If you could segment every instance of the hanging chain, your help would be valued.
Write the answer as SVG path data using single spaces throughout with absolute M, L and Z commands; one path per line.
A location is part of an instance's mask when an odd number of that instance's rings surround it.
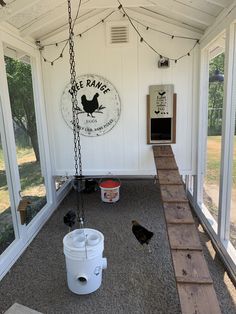
M 81 148 L 80 138 L 79 123 L 78 104 L 77 95 L 77 88 L 76 77 L 75 62 L 74 43 L 73 22 L 72 18 L 71 7 L 71 2 L 72 1 L 68 0 L 68 5 L 69 27 L 69 44 L 70 66 L 70 73 L 71 77 L 70 81 L 71 87 L 70 91 L 69 91 L 72 97 L 72 102 L 73 124 L 74 146 L 74 153 L 75 171 L 75 175 L 78 176 L 82 176 L 82 171 Z
M 77 204 L 78 220 L 81 228 L 82 226 L 83 228 L 84 218 L 83 197 L 81 192 L 82 188 L 82 167 L 81 152 L 81 148 L 79 120 L 78 108 L 77 91 L 76 75 L 75 64 L 74 39 L 74 35 L 73 28 L 75 23 L 73 24 L 71 8 L 71 0 L 68 0 L 68 5 L 69 39 L 70 73 L 71 77 L 70 81 L 71 87 L 69 91 L 71 95 L 72 105 L 72 114 L 74 143 L 74 163 L 75 169 L 74 184 L 76 188 L 77 192 Z M 79 4 L 80 7 L 81 0 Z M 79 7 L 78 10 L 79 12 Z

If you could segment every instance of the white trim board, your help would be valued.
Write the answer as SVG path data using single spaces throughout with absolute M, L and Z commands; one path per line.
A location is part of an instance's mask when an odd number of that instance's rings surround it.
M 70 190 L 72 185 L 68 181 L 67 185 L 58 195 L 56 202 L 48 207 L 39 212 L 36 221 L 33 221 L 28 230 L 27 235 L 28 235 L 27 239 L 21 239 L 16 243 L 9 248 L 5 254 L 2 254 L 0 258 L 0 281 L 4 277 L 18 259 L 26 249 L 40 231 L 44 225 L 48 220 Z
M 15 303 L 3 314 L 42 314 L 42 313 L 31 309 L 27 307 L 17 303 Z

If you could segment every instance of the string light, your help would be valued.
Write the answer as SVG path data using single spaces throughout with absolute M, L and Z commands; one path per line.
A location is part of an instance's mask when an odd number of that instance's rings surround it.
M 0 5 L 3 7 L 7 6 L 6 5 L 6 3 L 2 0 Z
M 162 34 L 172 38 L 172 39 L 176 38 L 190 40 L 195 40 L 193 41 L 199 40 L 198 38 L 185 36 L 180 35 L 176 35 L 162 31 L 158 29 L 152 27 L 145 24 L 144 24 L 136 19 L 132 17 L 129 16 L 130 19 L 135 22 L 147 29 L 147 28 L 151 30 Z M 120 3 L 119 0 L 118 2 Z M 124 9 L 123 10 L 124 12 Z
M 56 58 L 52 60 L 49 60 L 45 58 L 46 57 L 41 54 L 42 58 L 52 65 L 58 60 L 63 57 L 63 53 L 68 44 L 69 39 L 64 39 L 64 40 L 57 42 L 58 45 L 62 43 L 65 43 L 61 52 L 59 56 Z M 100 21 L 93 25 L 77 35 L 74 36 L 79 37 L 81 38 L 83 34 L 84 34 L 94 28 L 98 25 L 102 23 L 112 15 L 115 11 L 113 11 L 108 14 Z M 56 43 L 53 43 L 42 46 L 41 45 L 40 41 L 36 41 L 36 45 L 39 47 L 39 43 L 40 43 L 40 47 L 46 48 L 44 47 L 54 46 Z
M 140 38 L 140 42 L 143 42 L 160 57 L 161 55 L 161 53 L 160 53 L 147 42 L 143 37 L 139 31 L 136 27 L 133 22 L 133 20 L 145 27 L 148 27 L 143 24 L 133 19 L 129 16 L 119 0 L 116 1 L 120 4 L 119 5 L 118 9 L 121 10 L 123 14 L 126 14 L 126 16 L 131 25 L 139 37 Z M 188 55 L 189 54 L 190 56 L 191 51 L 195 48 L 198 43 L 199 45 L 199 39 L 182 36 L 176 36 L 157 30 L 155 31 L 157 31 L 169 36 L 173 39 L 175 38 L 173 37 L 179 38 L 195 40 L 195 43 L 191 49 L 186 54 L 182 55 L 180 57 L 173 59 L 175 58 L 166 57 L 170 60 L 175 62 L 176 63 L 181 59 Z M 152 29 L 154 30 L 156 29 Z
M 134 29 L 139 37 L 140 41 L 144 43 L 162 59 L 163 58 L 168 58 L 168 59 L 177 63 L 178 61 L 186 56 L 191 56 L 191 53 L 195 46 L 200 43 L 199 39 L 183 36 L 170 34 L 166 32 L 156 29 L 144 24 L 128 15 L 123 6 L 119 0 L 116 1 L 119 3 L 118 9 L 122 16 L 127 18 L 131 25 Z M 144 27 L 147 31 L 150 30 L 163 34 L 171 38 L 171 39 L 178 38 L 189 40 L 193 40 L 196 42 L 195 43 L 191 49 L 185 54 L 177 58 L 170 58 L 165 56 L 163 57 L 161 53 L 160 53 L 147 42 L 135 26 L 133 22 L 134 21 Z M 57 42 L 44 45 L 42 45 L 40 41 L 36 41 L 36 45 L 37 45 L 40 51 L 42 58 L 44 61 L 49 63 L 53 66 L 56 61 L 64 57 L 63 56 L 64 51 L 68 44 L 69 39 L 68 38 Z M 56 59 L 50 60 L 46 59 L 42 54 L 42 49 L 43 51 L 45 47 L 53 46 L 54 45 L 58 46 L 63 43 L 64 43 L 64 45 L 61 52 L 58 57 L 54 58 Z M 82 32 L 76 35 L 72 34 L 74 36 L 82 38 L 82 35 L 86 33 L 94 28 L 100 24 L 103 23 L 116 11 L 114 10 L 104 17 L 104 18 Z M 80 6 L 81 4 L 81 0 L 80 1 L 76 16 L 74 20 L 73 27 L 74 27 L 76 19 L 78 18 Z

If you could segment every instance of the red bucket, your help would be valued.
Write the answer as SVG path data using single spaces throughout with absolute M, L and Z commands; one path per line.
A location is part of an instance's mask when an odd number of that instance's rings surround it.
M 104 179 L 99 183 L 99 187 L 101 188 L 101 198 L 103 202 L 112 203 L 114 203 L 118 201 L 119 199 L 119 191 L 121 184 L 120 180 L 118 179 Z

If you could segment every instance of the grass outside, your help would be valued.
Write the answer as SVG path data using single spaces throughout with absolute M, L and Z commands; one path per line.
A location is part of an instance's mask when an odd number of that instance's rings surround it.
M 26 223 L 29 223 L 32 219 L 40 210 L 44 206 L 46 202 L 46 193 L 44 184 L 44 180 L 41 174 L 40 163 L 36 162 L 35 156 L 32 148 L 22 149 L 22 148 L 17 150 L 17 158 L 21 184 L 22 196 L 28 197 L 26 198 L 32 202 L 27 209 L 27 218 Z M 11 242 L 15 239 L 11 213 L 9 195 L 6 177 L 5 165 L 3 157 L 3 153 L 0 148 L 0 254 L 4 251 Z
M 220 158 L 221 154 L 221 136 L 208 136 L 207 143 L 207 168 L 206 179 L 206 183 L 209 184 L 219 185 L 220 175 L 220 162 L 221 162 Z M 233 167 L 233 189 L 236 189 L 236 135 L 234 138 L 234 148 Z
M 32 148 L 28 148 L 22 149 L 22 148 L 17 150 L 17 158 L 20 176 L 20 180 L 22 193 L 22 196 L 31 196 L 44 197 L 46 194 L 43 178 L 41 174 L 40 164 L 36 162 L 35 156 Z M 0 149 L 0 201 L 1 199 L 0 208 L 0 213 L 4 211 L 10 207 L 9 193 L 6 179 L 5 166 L 3 158 L 3 153 Z
M 217 221 L 218 213 L 219 188 L 220 180 L 220 167 L 221 159 L 220 161 L 221 153 L 221 136 L 208 136 L 207 143 L 207 161 L 205 181 L 204 188 L 204 203 L 210 211 Z M 234 136 L 234 149 L 233 162 L 232 181 L 233 179 L 231 202 L 231 218 L 230 235 L 231 241 L 236 249 L 236 136 Z

